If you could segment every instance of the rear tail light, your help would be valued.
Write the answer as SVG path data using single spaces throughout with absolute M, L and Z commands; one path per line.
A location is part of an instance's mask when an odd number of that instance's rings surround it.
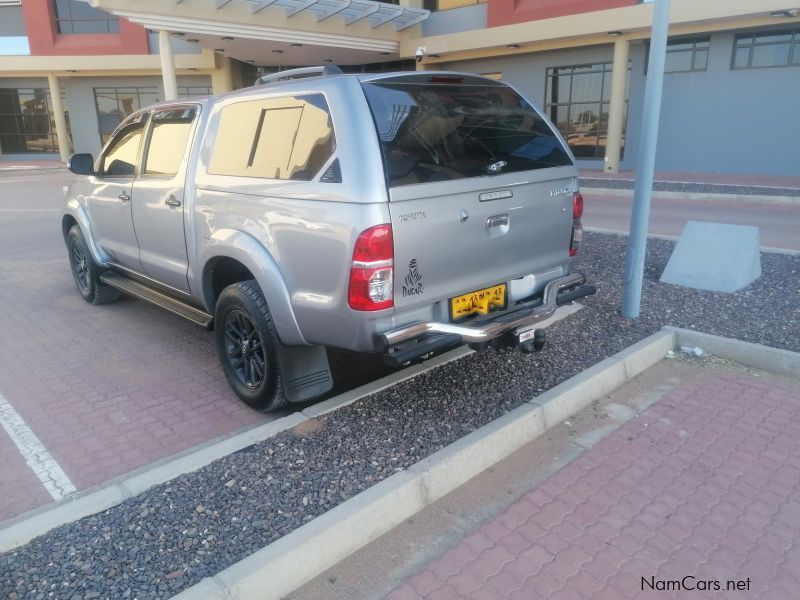
M 569 256 L 572 257 L 577 256 L 578 251 L 582 238 L 582 227 L 581 218 L 583 214 L 584 206 L 584 201 L 583 197 L 579 192 L 575 192 L 573 196 L 573 221 L 572 232 L 569 251 Z
M 391 224 L 382 224 L 370 228 L 362 232 L 356 240 L 350 273 L 348 298 L 349 308 L 362 311 L 375 311 L 393 307 L 393 242 Z
M 573 219 L 581 219 L 583 214 L 584 206 L 584 200 L 582 194 L 579 192 L 575 192 L 573 196 Z

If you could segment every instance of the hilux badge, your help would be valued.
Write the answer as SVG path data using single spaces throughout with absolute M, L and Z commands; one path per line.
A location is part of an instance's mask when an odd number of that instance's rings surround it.
M 564 187 L 555 189 L 550 191 L 550 196 L 553 197 L 564 195 L 572 193 L 572 186 L 566 186 Z

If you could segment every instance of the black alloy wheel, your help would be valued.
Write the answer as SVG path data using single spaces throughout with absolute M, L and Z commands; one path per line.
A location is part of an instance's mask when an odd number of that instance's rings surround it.
M 257 329 L 246 314 L 238 310 L 234 310 L 228 313 L 224 327 L 225 335 L 226 355 L 235 376 L 241 384 L 253 390 L 258 389 L 264 382 L 268 374 L 267 365 L 263 342 Z
M 223 371 L 232 389 L 240 399 L 252 408 L 263 411 L 275 410 L 285 405 L 287 401 L 283 392 L 281 370 L 277 350 L 279 342 L 266 301 L 256 280 L 248 280 L 229 285 L 219 295 L 215 309 L 215 333 L 217 351 Z
M 92 281 L 92 275 L 89 266 L 88 260 L 82 245 L 80 239 L 76 238 L 72 238 L 70 247 L 72 262 L 76 284 L 83 296 L 91 293 Z
M 117 300 L 119 296 L 119 291 L 101 282 L 100 277 L 103 269 L 95 263 L 90 253 L 83 234 L 78 225 L 73 225 L 67 234 L 66 243 L 71 271 L 77 288 L 81 296 L 88 302 L 95 305 L 105 304 Z

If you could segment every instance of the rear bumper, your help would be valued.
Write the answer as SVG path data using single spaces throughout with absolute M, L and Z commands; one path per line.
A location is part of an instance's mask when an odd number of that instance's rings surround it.
M 558 306 L 595 293 L 595 288 L 591 286 L 584 286 L 585 276 L 577 273 L 564 276 L 549 282 L 544 289 L 541 303 L 536 303 L 532 306 L 524 305 L 518 309 L 505 313 L 490 321 L 484 321 L 474 326 L 437 322 L 418 322 L 385 332 L 377 334 L 378 345 L 385 350 L 403 343 L 424 338 L 436 339 L 445 336 L 451 343 L 481 343 L 488 342 L 507 333 L 527 328 L 552 316 Z

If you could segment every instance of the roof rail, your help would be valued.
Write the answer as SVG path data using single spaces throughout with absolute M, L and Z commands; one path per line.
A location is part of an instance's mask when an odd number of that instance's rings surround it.
M 325 65 L 323 66 L 318 66 L 298 68 L 274 73 L 262 76 L 255 81 L 254 85 L 262 85 L 284 80 L 309 77 L 320 76 L 340 75 L 344 73 L 339 67 L 332 65 Z

